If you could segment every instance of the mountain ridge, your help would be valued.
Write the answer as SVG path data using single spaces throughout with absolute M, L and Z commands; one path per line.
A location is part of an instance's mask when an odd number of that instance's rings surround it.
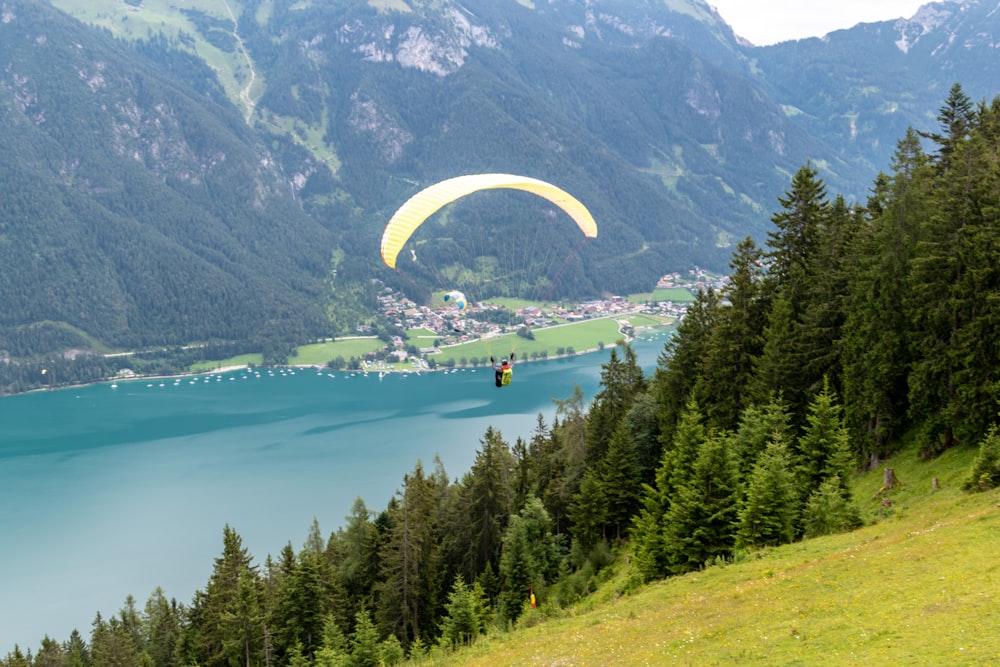
M 504 171 L 551 180 L 583 199 L 601 222 L 601 236 L 581 253 L 567 284 L 581 294 L 639 292 L 665 273 L 698 265 L 722 271 L 736 243 L 746 235 L 762 237 L 775 201 L 799 165 L 814 164 L 832 191 L 861 202 L 907 127 L 935 128 L 935 112 L 956 80 L 976 99 L 999 88 L 989 30 L 997 21 L 984 2 L 930 2 L 909 19 L 864 24 L 816 38 L 762 47 L 747 46 L 704 0 L 502 2 L 301 2 L 250 0 L 239 5 L 193 0 L 180 9 L 163 0 L 136 3 L 3 0 L 0 103 L 13 133 L 4 142 L 8 220 L 19 241 L 8 248 L 5 301 L 13 305 L 0 321 L 0 334 L 45 321 L 62 322 L 114 347 L 219 339 L 296 341 L 351 330 L 366 310 L 365 284 L 373 277 L 407 288 L 375 261 L 380 228 L 399 204 L 426 184 L 462 173 Z M 98 220 L 103 216 L 113 223 L 25 229 L 22 220 Z M 60 247 L 38 265 L 37 238 L 48 238 Z M 79 266 L 79 278 L 61 270 L 46 274 L 64 255 Z M 15 209 L 16 192 L 32 191 L 28 209 Z M 188 277 L 172 276 L 171 265 L 189 263 Z M 38 347 L 39 354 L 65 347 L 62 339 Z M 60 200 L 71 204 L 70 213 L 51 208 Z M 167 215 L 191 207 L 192 216 Z

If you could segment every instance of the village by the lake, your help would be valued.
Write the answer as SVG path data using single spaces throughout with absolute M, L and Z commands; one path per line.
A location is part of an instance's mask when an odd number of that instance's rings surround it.
M 380 341 L 368 326 L 358 327 L 359 339 L 367 338 L 373 346 L 361 356 L 346 359 L 342 356 L 328 363 L 329 367 L 366 371 L 414 371 L 485 366 L 493 359 L 509 356 L 520 362 L 575 355 L 630 340 L 641 330 L 670 326 L 682 318 L 698 290 L 723 287 L 726 278 L 712 275 L 696 267 L 683 274 L 675 272 L 662 276 L 652 292 L 625 296 L 614 295 L 578 303 L 532 302 L 513 299 L 492 299 L 479 303 L 473 301 L 460 310 L 437 297 L 432 305 L 421 305 L 385 285 L 379 299 L 381 312 L 401 333 Z M 347 341 L 340 339 L 321 345 L 328 346 Z

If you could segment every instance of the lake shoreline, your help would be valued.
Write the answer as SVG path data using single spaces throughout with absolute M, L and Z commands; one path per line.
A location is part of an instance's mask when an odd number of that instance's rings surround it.
M 132 382 L 164 380 L 177 380 L 236 372 L 241 370 L 264 369 L 276 370 L 281 369 L 307 370 L 312 369 L 319 371 L 388 374 L 408 374 L 444 372 L 459 369 L 490 369 L 490 365 L 456 364 L 449 366 L 438 364 L 432 369 L 422 357 L 422 367 L 402 368 L 388 367 L 384 368 L 332 369 L 325 365 L 313 364 L 280 364 L 270 365 L 242 364 L 221 366 L 214 368 L 168 374 L 146 375 L 136 374 L 120 375 L 90 382 L 49 387 L 42 387 L 5 396 L 12 396 L 68 389 L 77 389 L 95 385 L 107 384 L 114 385 L 120 382 Z M 610 346 L 606 345 L 575 351 L 571 354 L 553 355 L 518 360 L 515 365 L 554 360 L 564 360 L 603 351 Z M 627 335 L 622 330 L 624 324 L 619 329 L 625 343 L 630 344 L 634 342 L 640 332 L 672 327 L 675 322 L 661 325 L 649 325 L 634 328 L 634 335 Z M 456 347 L 465 343 L 462 343 L 446 347 Z

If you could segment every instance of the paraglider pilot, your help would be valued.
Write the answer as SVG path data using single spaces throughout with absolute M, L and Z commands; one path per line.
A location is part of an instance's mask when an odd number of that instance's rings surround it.
M 509 358 L 504 358 L 501 363 L 497 363 L 492 355 L 490 359 L 492 366 L 495 371 L 495 383 L 498 388 L 509 385 L 512 379 L 512 367 L 514 355 L 512 353 Z

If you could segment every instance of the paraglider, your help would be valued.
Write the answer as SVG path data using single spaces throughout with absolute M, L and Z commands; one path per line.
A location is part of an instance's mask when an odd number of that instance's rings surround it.
M 511 383 L 513 371 L 512 368 L 514 357 L 513 351 L 509 358 L 503 358 L 501 363 L 497 363 L 491 355 L 490 360 L 495 373 L 495 384 L 498 389 Z
M 501 173 L 486 173 L 460 176 L 444 180 L 422 189 L 407 200 L 394 212 L 383 231 L 380 248 L 382 258 L 387 267 L 398 270 L 396 262 L 405 246 L 409 248 L 411 264 L 403 254 L 403 265 L 439 289 L 444 288 L 443 301 L 458 312 L 453 315 L 444 314 L 443 320 L 457 333 L 466 334 L 466 318 L 477 318 L 477 331 L 482 331 L 482 322 L 513 324 L 502 319 L 513 310 L 504 305 L 489 304 L 490 311 L 483 311 L 484 298 L 513 297 L 529 302 L 546 300 L 539 290 L 551 292 L 583 243 L 597 237 L 597 226 L 592 214 L 581 202 L 564 190 L 550 183 L 530 177 Z M 505 209 L 488 211 L 482 218 L 483 223 L 446 229 L 452 221 L 446 214 L 431 224 L 435 231 L 418 235 L 411 245 L 407 245 L 420 227 L 445 206 L 468 195 L 494 189 L 510 189 L 530 193 L 550 202 L 560 210 L 546 210 L 542 218 L 544 225 L 521 225 L 516 235 L 497 229 L 491 221 L 506 223 Z M 491 356 L 497 388 L 511 384 L 513 352 L 498 365 Z M 483 337 L 488 351 L 490 334 Z M 422 247 L 418 262 L 415 247 Z
M 462 197 L 482 190 L 506 188 L 525 191 L 547 199 L 567 213 L 587 238 L 597 237 L 597 225 L 589 210 L 572 195 L 552 184 L 533 178 L 508 174 L 489 173 L 455 177 L 434 184 L 412 196 L 395 212 L 384 230 L 381 242 L 381 253 L 384 263 L 391 268 L 396 268 L 396 261 L 400 251 L 416 230 L 424 221 L 444 206 Z
M 466 309 L 467 301 L 465 295 L 460 291 L 455 290 L 447 293 L 443 296 L 443 300 L 448 304 L 455 306 L 460 311 Z

